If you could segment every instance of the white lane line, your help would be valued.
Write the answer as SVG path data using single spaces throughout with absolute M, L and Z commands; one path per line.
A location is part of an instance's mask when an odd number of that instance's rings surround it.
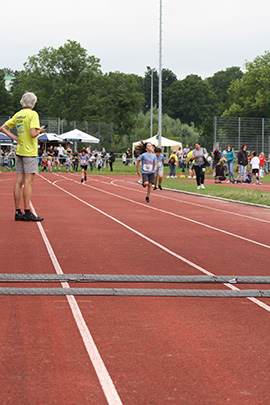
M 178 214 L 148 205 L 133 200 L 126 197 L 120 196 L 111 192 L 97 188 L 88 184 L 84 184 L 84 186 L 109 195 L 130 202 L 134 204 L 143 206 L 143 207 L 175 217 L 207 228 L 217 232 L 219 232 L 227 235 L 259 246 L 268 249 L 270 249 L 270 245 L 263 244 L 263 243 L 238 235 L 228 231 L 223 230 L 201 222 L 185 217 Z M 72 181 L 78 184 L 80 184 L 80 183 L 74 180 L 64 177 L 67 181 L 68 180 Z M 54 183 L 58 181 L 61 181 L 57 179 Z M 47 180 L 46 178 L 43 179 Z
M 155 198 L 156 197 L 173 201 L 183 204 L 191 205 L 205 209 L 207 209 L 219 212 L 237 216 L 245 218 L 262 222 L 269 223 L 270 225 L 270 221 L 255 217 L 229 211 L 226 210 L 208 206 L 206 204 L 204 205 L 187 201 L 180 200 L 172 197 L 169 197 L 165 195 L 155 194 Z M 145 192 L 128 187 L 120 185 L 114 184 L 116 182 L 125 182 L 122 180 L 116 180 L 118 179 L 114 180 L 109 183 L 116 187 L 120 187 L 131 191 L 134 191 L 145 194 Z M 225 201 L 216 200 L 214 201 L 221 202 L 224 204 L 228 204 L 231 202 Z
M 207 275 L 214 276 L 214 274 L 201 267 L 180 255 L 176 253 L 157 242 L 138 231 L 126 224 L 96 207 L 92 205 L 73 194 L 61 187 L 56 184 L 54 184 L 50 181 L 45 178 L 45 180 L 56 187 L 77 200 L 87 206 L 98 212 L 103 215 L 115 222 L 144 239 L 150 243 L 156 246 L 160 249 L 180 260 L 184 262 L 197 270 Z M 267 311 L 270 312 L 270 307 L 257 299 L 252 297 L 246 298 Z M 240 291 L 240 289 L 230 284 L 225 283 L 225 286 L 231 289 Z
M 77 326 L 81 335 L 82 339 L 93 366 L 95 370 L 105 396 L 109 405 L 122 405 L 122 403 L 114 385 L 101 357 L 90 332 L 87 326 L 76 300 L 74 296 L 66 296 L 67 299 Z M 41 223 L 37 222 L 39 229 L 53 265 L 57 274 L 64 274 L 48 239 Z M 61 282 L 62 288 L 70 288 L 69 284 L 66 282 Z M 32 211 L 36 214 L 34 207 L 31 202 L 31 207 Z

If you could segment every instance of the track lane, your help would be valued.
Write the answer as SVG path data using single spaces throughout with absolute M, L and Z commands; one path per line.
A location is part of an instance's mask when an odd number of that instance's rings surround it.
M 90 298 L 80 298 L 79 303 L 109 370 L 124 403 L 163 403 L 170 400 L 180 403 L 199 403 L 203 400 L 224 403 L 229 400 L 236 403 L 252 403 L 255 398 L 263 403 L 269 393 L 266 376 L 269 360 L 266 349 L 269 342 L 267 330 L 257 329 L 258 323 L 267 324 L 267 313 L 246 300 L 238 300 L 229 301 L 216 299 L 212 301 L 197 299 L 183 300 L 135 298 Z M 44 198 L 38 201 L 39 210 L 45 215 L 46 231 L 52 239 L 61 263 L 66 267 L 72 259 L 71 251 L 77 241 L 88 249 L 74 261 L 77 271 L 91 267 L 105 260 L 110 264 L 110 271 L 116 273 L 118 269 L 117 262 L 111 264 L 112 250 L 106 247 L 106 240 L 114 245 L 116 241 L 120 247 L 123 236 L 126 243 L 119 256 L 125 272 L 133 271 L 134 260 L 130 263 L 129 250 L 137 251 L 138 262 L 137 268 L 142 270 L 142 261 L 154 274 L 164 268 L 164 260 L 170 270 L 179 272 L 179 268 L 171 267 L 168 255 L 159 256 L 156 249 L 145 243 L 141 243 L 127 232 L 117 232 L 117 226 L 108 225 L 108 219 L 94 213 L 64 196 L 59 197 L 58 191 L 52 190 L 55 200 L 61 200 L 61 204 L 49 203 L 46 208 Z M 142 226 L 146 232 L 153 223 L 171 227 L 170 221 L 163 217 L 159 218 L 143 207 L 136 213 L 136 219 L 127 212 L 132 210 L 128 204 L 121 205 L 110 198 L 110 209 L 133 223 Z M 77 191 L 92 202 L 106 203 L 96 192 L 90 194 L 81 188 Z M 80 232 L 82 223 L 89 225 L 82 238 Z M 162 236 L 172 247 L 168 232 Z M 44 196 L 48 194 L 51 187 L 46 188 L 43 183 Z M 59 215 L 59 229 L 53 228 Z M 141 220 L 142 216 L 147 216 L 146 225 Z M 104 233 L 110 230 L 110 234 L 103 240 Z M 153 255 L 160 257 L 153 263 Z M 66 240 L 70 241 L 71 247 L 65 245 Z M 107 251 L 107 256 L 103 257 L 104 247 Z M 86 253 L 90 257 L 90 261 L 85 260 Z M 232 356 L 232 347 L 237 349 Z M 189 244 L 185 242 L 186 252 Z M 67 229 L 68 234 L 62 232 Z

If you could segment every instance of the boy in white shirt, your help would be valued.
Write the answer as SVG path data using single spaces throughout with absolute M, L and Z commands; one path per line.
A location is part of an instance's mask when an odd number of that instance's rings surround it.
M 256 178 L 256 185 L 258 182 L 259 179 L 259 184 L 262 184 L 261 181 L 259 167 L 260 163 L 260 159 L 257 156 L 256 152 L 253 153 L 253 158 L 251 160 L 250 165 L 251 163 L 252 173 L 252 178 L 253 186 L 255 183 L 255 176 Z

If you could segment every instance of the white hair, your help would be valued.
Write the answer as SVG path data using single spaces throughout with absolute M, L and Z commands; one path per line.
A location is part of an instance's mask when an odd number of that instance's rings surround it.
M 35 94 L 30 92 L 25 92 L 20 101 L 21 104 L 23 108 L 34 108 L 35 105 L 37 101 L 37 98 Z

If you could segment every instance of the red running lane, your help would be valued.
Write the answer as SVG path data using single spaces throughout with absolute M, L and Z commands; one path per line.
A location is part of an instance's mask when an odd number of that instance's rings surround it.
M 163 404 L 167 402 L 186 404 L 218 403 L 265 404 L 269 396 L 269 313 L 246 299 L 164 298 L 122 297 L 77 297 L 78 303 L 123 403 L 127 404 L 142 403 Z M 10 355 L 4 358 L 4 366 L 18 364 L 17 376 L 24 374 L 24 378 L 13 378 L 11 367 L 5 381 L 5 398 L 14 404 L 19 396 L 33 403 L 39 398 L 48 398 L 53 403 L 104 403 L 104 397 L 78 334 L 64 297 L 1 297 L 1 307 L 6 310 L 4 334 L 0 332 L 1 343 Z M 62 268 L 65 273 L 157 274 L 199 274 L 197 270 L 153 245 L 132 232 L 40 178 L 35 184 L 33 203 L 39 215 L 45 215 L 44 228 Z M 92 205 L 97 207 L 210 271 L 221 274 L 253 274 L 258 263 L 262 276 L 268 273 L 266 249 L 181 219 L 111 196 L 96 190 L 64 180 L 57 184 Z M 35 224 L 12 223 L 6 213 L 14 213 L 4 201 L 1 194 L 2 209 L 1 224 L 5 223 L 5 235 L 14 235 L 9 231 L 11 224 L 16 227 L 17 236 L 35 242 L 31 254 L 31 262 L 38 263 L 36 256 L 44 257 L 45 269 L 40 264 L 39 271 L 23 262 L 20 272 L 54 272 Z M 194 219 L 201 210 L 205 222 L 218 221 L 223 214 L 182 203 L 159 199 L 153 195 L 152 205 Z M 90 185 L 142 202 L 144 197 L 135 189 L 130 191 L 90 180 Z M 233 216 L 235 223 L 240 219 L 242 236 L 250 235 L 250 222 Z M 7 267 L 13 262 L 19 264 L 23 254 L 21 250 L 17 257 L 7 257 Z M 47 378 L 41 381 L 38 377 L 38 364 Z M 46 174 L 47 178 L 54 181 L 57 176 Z M 19 314 L 15 323 L 11 320 L 15 313 Z M 223 229 L 226 221 L 222 220 L 219 226 Z M 53 378 L 48 378 L 53 365 Z M 67 364 L 63 359 L 67 350 Z M 261 237 L 255 231 L 252 237 Z M 226 205 L 227 210 L 235 205 Z M 194 197 L 193 202 L 202 201 Z

